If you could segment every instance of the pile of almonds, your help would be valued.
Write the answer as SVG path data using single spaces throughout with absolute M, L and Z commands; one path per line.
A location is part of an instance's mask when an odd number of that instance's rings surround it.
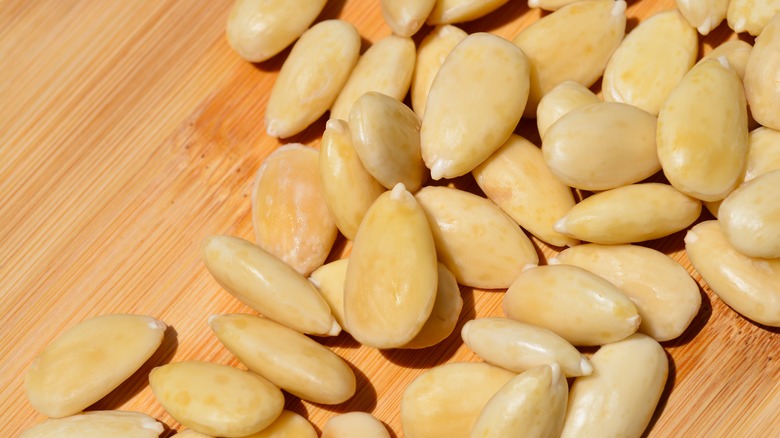
M 300 415 L 284 410 L 284 392 L 314 403 L 335 406 L 356 393 L 355 372 L 342 358 L 314 339 L 348 333 L 363 345 L 379 349 L 421 349 L 438 344 L 452 334 L 463 307 L 459 286 L 504 290 L 504 317 L 473 319 L 462 326 L 461 339 L 485 362 L 444 364 L 425 371 L 406 388 L 400 405 L 403 434 L 408 437 L 641 436 L 651 421 L 670 369 L 662 343 L 684 333 L 702 305 L 698 287 L 685 269 L 663 253 L 637 244 L 688 229 L 685 244 L 689 260 L 716 294 L 737 312 L 761 325 L 780 326 L 780 52 L 780 4 L 747 0 L 677 1 L 678 9 L 652 15 L 626 36 L 625 0 L 529 0 L 529 5 L 553 11 L 509 40 L 487 33 L 469 34 L 453 25 L 489 14 L 508 0 L 382 0 L 382 13 L 394 33 L 360 54 L 360 36 L 351 24 L 336 19 L 313 24 L 326 0 L 237 0 L 227 24 L 228 42 L 245 59 L 260 63 L 294 43 L 269 98 L 264 121 L 269 136 L 292 137 L 330 111 L 319 150 L 298 144 L 283 145 L 266 158 L 254 181 L 252 212 L 256 244 L 234 236 L 211 236 L 201 244 L 204 264 L 224 289 L 262 315 L 214 315 L 207 322 L 223 345 L 249 369 L 189 360 L 160 366 L 148 375 L 153 393 L 173 418 L 190 429 L 176 436 L 267 437 L 317 437 L 314 427 Z M 103 315 L 81 322 L 50 344 L 30 366 L 26 380 L 28 399 L 39 412 L 53 418 L 25 432 L 22 437 L 159 436 L 163 425 L 142 413 L 82 412 L 134 373 L 160 345 L 166 324 L 144 315 Z M 323 428 L 322 437 L 390 437 L 385 425 L 367 413 L 355 412 L 334 416 Z M 705 35 L 725 19 L 733 30 L 757 35 L 754 46 L 739 40 L 725 43 L 697 62 L 698 33 Z M 514 133 L 521 118 L 536 118 L 542 148 Z M 485 197 L 439 182 L 471 173 Z M 339 233 L 351 241 L 349 258 L 325 264 Z M 554 247 L 569 247 L 552 259 L 542 261 L 526 232 Z M 411 38 L 425 23 L 435 26 L 417 48 Z M 696 223 L 704 205 L 717 219 Z M 601 78 L 602 99 L 588 89 Z M 646 181 L 661 170 L 664 182 Z M 585 355 L 581 347 L 599 347 Z M 403 101 L 410 91 L 411 109 Z

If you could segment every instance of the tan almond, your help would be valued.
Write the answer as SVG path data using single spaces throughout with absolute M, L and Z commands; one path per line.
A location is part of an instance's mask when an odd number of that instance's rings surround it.
M 317 433 L 313 425 L 305 418 L 300 415 L 284 409 L 277 419 L 269 426 L 261 431 L 242 438 L 317 438 Z
M 345 321 L 344 312 L 344 285 L 348 263 L 348 259 L 341 259 L 326 264 L 314 271 L 311 275 L 309 279 L 317 288 L 328 305 L 332 314 L 342 329 L 348 332 Z
M 747 63 L 753 48 L 751 44 L 745 41 L 737 39 L 724 42 L 702 57 L 699 63 L 709 59 L 717 59 L 724 55 L 730 67 L 733 68 L 741 80 L 744 80 Z
M 455 46 L 469 34 L 454 25 L 441 25 L 434 28 L 419 44 L 411 86 L 411 101 L 413 109 L 420 119 L 424 114 L 430 87 L 443 62 Z
M 434 7 L 427 19 L 427 23 L 431 25 L 457 23 L 462 22 L 471 21 L 486 15 L 497 9 L 509 0 L 436 0 Z
M 342 414 L 331 417 L 325 424 L 322 431 L 322 438 L 390 438 L 390 434 L 384 424 L 369 413 L 356 411 Z
M 436 3 L 436 0 L 381 0 L 381 9 L 383 17 L 395 34 L 404 37 L 410 37 L 416 33 L 423 25 Z
M 772 18 L 780 11 L 780 0 L 730 0 L 727 12 L 727 19 L 729 27 L 737 33 L 747 32 L 751 35 L 755 36 L 759 35 Z
M 722 22 L 726 17 L 728 7 L 730 0 L 676 0 L 677 7 L 682 15 L 690 26 L 698 30 L 698 33 L 706 36 Z
M 442 264 L 437 264 L 438 281 L 436 298 L 430 315 L 418 334 L 408 343 L 401 348 L 418 349 L 430 347 L 444 341 L 453 331 L 459 318 L 462 309 L 463 303 L 459 287 L 453 274 Z
M 91 411 L 57 419 L 49 419 L 23 432 L 18 438 L 103 438 L 107 437 L 118 438 L 157 438 L 164 430 L 163 425 L 151 417 L 143 413 L 127 411 Z
M 777 76 L 780 69 L 780 0 L 774 0 L 776 12 L 778 11 L 756 39 L 745 69 L 744 84 L 745 92 L 753 118 L 762 125 L 780 131 L 780 81 Z M 732 4 L 739 1 L 732 0 Z M 757 5 L 756 9 L 761 9 Z
M 547 130 L 558 120 L 566 114 L 577 108 L 602 101 L 590 89 L 574 81 L 564 81 L 554 87 L 546 94 L 541 99 L 537 108 L 537 127 L 541 138 L 544 139 Z
M 740 252 L 751 257 L 774 258 L 780 258 L 780 201 L 780 170 L 773 170 L 741 185 L 724 200 L 720 207 L 718 214 L 718 220 L 724 232 L 726 239 Z

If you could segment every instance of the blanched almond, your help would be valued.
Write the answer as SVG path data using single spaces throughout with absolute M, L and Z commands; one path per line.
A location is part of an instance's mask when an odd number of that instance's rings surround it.
M 671 258 L 663 253 L 650 248 L 632 245 L 608 245 L 586 244 L 566 249 L 548 263 L 562 263 L 577 266 L 599 275 L 617 286 L 636 306 L 642 321 L 638 331 L 647 334 L 660 342 L 676 338 L 684 332 L 698 312 L 701 304 L 701 294 L 698 286 L 685 269 Z
M 698 30 L 701 35 L 708 35 L 710 31 L 716 28 L 726 17 L 727 12 L 730 0 L 676 0 L 676 4 L 681 14 L 692 27 Z
M 467 322 L 463 327 L 461 335 L 465 343 L 484 361 L 511 371 L 519 373 L 541 365 L 559 364 L 561 370 L 566 377 L 572 377 L 590 374 L 592 369 L 587 358 L 568 342 L 550 330 L 510 319 L 493 317 L 475 319 Z
M 689 231 L 685 238 L 686 250 L 691 263 L 718 297 L 740 314 L 761 324 L 780 327 L 780 259 L 768 259 L 748 257 L 736 250 L 726 239 L 718 222 L 713 220 L 702 222 Z
M 700 63 L 708 59 L 717 59 L 722 56 L 726 58 L 730 67 L 733 68 L 741 80 L 744 79 L 747 63 L 753 47 L 750 43 L 738 39 L 725 42 L 716 47 L 699 61 Z
M 342 329 L 348 332 L 345 322 L 344 315 L 344 284 L 348 263 L 348 259 L 341 259 L 326 264 L 314 271 L 311 275 L 309 279 L 317 288 L 330 308 L 332 314 Z
M 744 83 L 745 91 L 753 118 L 762 125 L 780 131 L 780 72 L 780 31 L 780 0 L 774 0 L 775 8 L 778 12 L 766 26 L 756 40 L 745 70 Z M 733 5 L 739 0 L 732 0 Z M 755 9 L 761 9 L 757 5 Z
M 528 0 L 528 8 L 540 8 L 549 11 L 554 11 L 559 9 L 563 7 L 581 0 Z
M 409 37 L 413 35 L 422 27 L 433 8 L 437 0 L 381 0 L 381 8 L 383 17 L 395 34 L 404 37 Z
M 780 0 L 730 0 L 727 12 L 727 19 L 729 27 L 737 33 L 747 32 L 755 37 L 760 34 L 767 24 L 780 10 Z
M 635 333 L 641 321 L 635 305 L 612 283 L 590 272 L 576 266 L 564 265 L 545 265 L 526 270 L 515 280 L 507 291 L 503 301 L 504 311 L 508 318 L 549 329 L 575 346 L 586 346 L 601 345 L 621 340 Z
M 430 87 L 440 67 L 454 47 L 469 34 L 454 25 L 441 25 L 433 29 L 422 41 L 417 50 L 417 56 L 411 86 L 411 101 L 413 110 L 421 119 L 424 114 Z
M 453 274 L 442 264 L 438 263 L 437 268 L 438 278 L 437 295 L 430 316 L 414 339 L 401 348 L 414 349 L 426 348 L 437 344 L 447 338 L 453 331 L 460 315 L 463 303 L 459 287 Z
M 339 232 L 326 203 L 319 175 L 319 152 L 315 149 L 299 144 L 289 144 L 279 148 L 267 157 L 255 176 L 252 197 L 252 220 L 257 244 L 266 251 L 279 258 L 305 276 L 324 263 Z
M 279 389 L 263 378 L 255 374 L 228 366 L 207 362 L 190 361 L 167 364 L 153 369 L 149 376 L 150 385 L 158 401 L 175 420 L 187 427 L 203 433 L 223 437 L 242 437 L 258 432 L 272 424 L 279 416 L 283 409 L 284 397 Z
M 539 256 L 528 238 L 519 227 L 494 204 L 488 200 L 471 193 L 452 188 L 437 186 L 428 186 L 419 191 L 416 197 L 428 218 L 433 235 L 439 260 L 453 273 L 459 284 L 481 288 L 507 288 L 527 265 L 537 265 Z
M 390 438 L 390 435 L 383 423 L 368 413 L 355 411 L 342 414 L 333 417 L 328 420 L 322 430 L 322 438 Z
M 284 138 L 294 135 L 302 131 L 326 112 L 332 105 L 350 74 L 359 56 L 361 41 L 360 36 L 352 24 L 339 20 L 326 20 L 315 25 L 305 32 L 296 43 L 285 61 L 271 90 L 265 114 L 265 124 L 269 136 Z
M 521 50 L 501 37 L 486 33 L 476 33 L 468 36 L 455 46 L 440 68 L 431 85 L 424 115 L 422 119 L 421 138 L 422 156 L 434 180 L 457 177 L 468 173 L 502 145 L 512 133 L 522 115 L 529 84 L 528 74 L 529 70 L 528 62 Z
M 591 90 L 577 82 L 571 81 L 564 81 L 557 85 L 542 97 L 537 108 L 537 127 L 541 138 L 543 139 L 548 128 L 566 114 L 575 109 L 589 104 L 601 102 L 600 100 Z
M 182 431 L 176 433 L 175 437 L 180 438 L 214 438 L 214 437 L 189 429 Z
M 780 258 L 780 169 L 759 176 L 752 180 L 743 184 L 728 196 L 721 205 L 718 214 L 718 219 L 727 240 L 740 252 L 751 257 Z
M 116 438 L 157 438 L 164 430 L 163 425 L 147 415 L 142 413 L 127 411 L 91 411 L 58 419 L 49 419 L 23 432 L 18 438 L 103 438 L 107 437 Z
M 317 432 L 309 421 L 305 418 L 291 411 L 283 410 L 279 417 L 269 426 L 261 431 L 242 438 L 317 438 Z
M 412 194 L 407 191 L 401 183 L 391 191 L 386 192 L 377 199 L 366 214 L 357 233 L 349 260 L 344 287 L 344 306 L 345 320 L 351 335 L 362 344 L 377 348 L 391 348 L 400 347 L 409 342 L 417 335 L 430 315 L 436 298 L 437 280 L 436 248 L 425 213 Z
M 127 379 L 144 364 L 161 345 L 166 327 L 164 323 L 149 316 L 116 314 L 91 317 L 66 330 L 44 348 L 30 365 L 25 376 L 25 389 L 28 400 L 37 411 L 51 418 L 61 418 L 80 412 L 105 396 Z M 73 421 L 92 421 L 91 417 Z
M 622 40 L 625 33 L 626 16 L 625 14 L 626 4 L 625 0 L 585 0 L 570 4 L 538 20 L 520 32 L 513 40 L 523 51 L 528 58 L 531 70 L 530 91 L 524 114 L 527 117 L 535 117 L 539 100 L 558 84 L 567 80 L 575 81 L 587 87 L 591 86 L 603 73 L 609 59 Z
M 588 242 L 607 244 L 618 244 L 645 241 L 664 237 L 686 228 L 699 217 L 702 206 L 700 201 L 678 191 L 670 185 L 658 183 L 645 183 L 625 186 L 594 194 L 574 206 L 565 216 L 555 223 L 554 228 L 559 233 Z
M 416 438 L 436 436 L 452 438 L 467 438 L 476 420 L 486 404 L 500 389 L 517 374 L 485 363 L 472 363 L 449 363 L 432 368 L 414 379 L 405 389 L 401 403 L 401 422 L 405 438 Z
M 437 0 L 434 7 L 427 19 L 427 23 L 432 25 L 456 23 L 474 20 L 488 14 L 509 1 L 507 0 Z
M 285 263 L 250 242 L 236 237 L 224 236 L 209 236 L 202 242 L 202 255 L 205 265 L 218 283 L 230 293 L 250 307 L 267 317 L 300 332 L 323 336 L 336 336 L 340 331 L 340 327 L 331 314 L 328 305 L 313 285 Z
M 367 92 L 374 91 L 402 100 L 408 92 L 413 72 L 416 54 L 415 44 L 410 38 L 391 35 L 374 43 L 359 59 L 345 85 L 331 108 L 330 118 L 346 120 L 353 104 L 358 98 Z

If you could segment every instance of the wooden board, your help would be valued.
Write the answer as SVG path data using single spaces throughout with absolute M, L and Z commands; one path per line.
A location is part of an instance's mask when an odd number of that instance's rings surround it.
M 0 297 L 0 437 L 14 437 L 45 418 L 28 404 L 23 389 L 24 372 L 34 356 L 63 330 L 88 317 L 106 313 L 137 313 L 157 316 L 171 326 L 161 348 L 142 369 L 93 408 L 140 410 L 168 424 L 167 436 L 182 428 L 156 402 L 146 380 L 151 367 L 192 358 L 241 366 L 219 343 L 205 323 L 210 314 L 250 311 L 217 286 L 200 261 L 199 242 L 207 235 L 219 233 L 251 238 L 250 182 L 261 161 L 282 143 L 265 135 L 262 119 L 268 93 L 288 51 L 260 65 L 244 62 L 225 44 L 224 27 L 231 1 L 147 0 L 105 1 L 71 0 L 0 0 Z M 690 328 L 680 339 L 665 343 L 671 366 L 670 379 L 648 436 L 764 437 L 780 435 L 780 374 L 778 330 L 760 327 L 735 314 L 703 285 L 703 307 Z M 421 351 L 379 351 L 359 346 L 346 334 L 324 342 L 353 364 L 361 387 L 355 398 L 339 406 L 317 406 L 288 398 L 287 407 L 306 416 L 319 429 L 334 414 L 355 410 L 372 412 L 400 437 L 399 401 L 405 385 L 430 366 L 446 362 L 479 360 L 462 344 L 457 331 L 444 344 Z M 354 23 L 367 43 L 390 34 L 375 0 L 331 0 L 319 19 L 340 17 Z M 488 31 L 510 38 L 541 15 L 522 0 L 512 0 L 493 15 L 462 26 L 469 32 Z M 469 318 L 500 314 L 501 293 L 463 288 L 465 308 L 457 329 Z M 656 11 L 673 8 L 673 0 L 629 2 L 630 27 Z M 701 283 L 682 251 L 684 232 L 650 244 L 674 257 Z M 316 146 L 324 126 L 324 119 L 291 140 Z M 733 36 L 723 25 L 703 41 L 703 51 Z M 547 257 L 555 252 L 543 246 Z

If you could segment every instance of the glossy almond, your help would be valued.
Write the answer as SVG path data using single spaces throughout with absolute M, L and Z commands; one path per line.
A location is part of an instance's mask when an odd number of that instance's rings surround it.
M 780 0 L 730 0 L 727 12 L 727 19 L 729 27 L 737 33 L 747 32 L 751 35 L 755 36 L 759 35 L 768 23 L 780 10 Z
M 780 327 L 780 259 L 768 259 L 748 257 L 736 250 L 726 239 L 718 222 L 713 220 L 700 223 L 688 232 L 685 239 L 686 251 L 691 262 L 715 294 L 738 313 L 761 324 Z
M 511 134 L 522 116 L 529 85 L 529 66 L 526 57 L 517 47 L 500 37 L 486 33 L 476 33 L 468 36 L 455 46 L 440 68 L 431 85 L 422 121 L 421 134 L 422 156 L 434 180 L 457 177 L 468 173 L 502 145 Z
M 404 37 L 409 37 L 415 34 L 423 25 L 436 3 L 436 0 L 381 0 L 381 9 L 383 17 L 395 34 Z
M 640 325 L 641 319 L 634 304 L 618 288 L 608 281 L 579 267 L 567 265 L 546 265 L 526 270 L 515 280 L 507 291 L 503 301 L 504 312 L 508 318 L 549 329 L 575 346 L 585 346 L 602 345 L 623 339 L 634 333 Z
M 531 71 L 530 91 L 524 114 L 527 118 L 535 116 L 540 99 L 557 85 L 570 79 L 589 88 L 602 75 L 609 59 L 622 40 L 625 33 L 626 18 L 625 11 L 627 3 L 623 0 L 585 0 L 570 4 L 540 19 L 521 31 L 512 41 L 521 48 L 529 60 Z
M 284 397 L 278 388 L 263 378 L 253 373 L 228 366 L 207 362 L 190 361 L 167 364 L 153 369 L 149 376 L 150 385 L 158 401 L 175 420 L 189 428 L 207 434 L 223 437 L 243 437 L 260 431 L 272 424 L 281 414 L 284 403 Z
M 746 101 L 739 77 L 728 65 L 724 58 L 702 62 L 689 71 L 669 96 L 659 112 L 657 130 L 658 157 L 666 177 L 675 188 L 684 193 L 705 201 L 715 201 L 723 198 L 735 188 L 744 169 L 748 138 Z
M 721 205 L 718 214 L 718 220 L 724 232 L 726 239 L 740 252 L 751 257 L 780 258 L 780 201 L 780 170 L 775 170 L 768 173 L 761 175 L 739 187 L 726 198 Z
M 257 244 L 262 248 L 282 260 L 304 276 L 323 264 L 331 249 L 338 233 L 338 229 L 326 203 L 319 174 L 319 152 L 315 149 L 299 144 L 289 144 L 279 148 L 266 158 L 255 176 L 252 195 L 252 221 Z
M 339 404 L 351 398 L 355 391 L 355 377 L 350 367 L 336 354 L 324 346 L 304 335 L 282 325 L 267 319 L 245 314 L 234 314 L 230 315 L 215 315 L 208 319 L 209 325 L 222 343 L 230 351 L 250 370 L 264 377 L 280 388 L 304 400 L 324 404 Z
M 161 345 L 166 327 L 164 323 L 149 316 L 117 314 L 110 314 L 90 318 L 67 329 L 45 347 L 31 363 L 25 375 L 25 391 L 30 404 L 39 412 L 51 418 L 61 418 L 80 412 L 105 396 L 127 379 L 144 364 Z M 73 421 L 91 421 L 88 417 Z
M 285 138 L 299 133 L 323 115 L 332 105 L 350 74 L 359 56 L 361 41 L 360 36 L 353 25 L 341 20 L 326 20 L 315 25 L 305 32 L 296 43 L 285 61 L 271 90 L 265 114 L 265 123 L 268 135 L 275 137 Z
M 730 0 L 676 0 L 676 4 L 680 12 L 690 26 L 698 30 L 701 35 L 707 35 L 721 23 L 726 17 L 728 7 Z
M 427 23 L 432 25 L 441 24 L 449 24 L 474 20 L 483 16 L 497 9 L 509 0 L 437 0 L 434 7 L 427 19 Z
M 733 68 L 741 80 L 744 79 L 747 63 L 753 47 L 750 43 L 739 39 L 725 42 L 716 47 L 699 61 L 700 63 L 708 59 L 716 59 L 724 55 L 730 67 Z
M 322 431 L 322 438 L 390 438 L 390 435 L 383 423 L 369 413 L 356 411 L 337 415 L 329 419 L 325 424 Z
M 309 279 L 317 288 L 328 305 L 334 317 L 343 330 L 349 331 L 346 326 L 344 314 L 344 285 L 348 263 L 348 259 L 341 259 L 326 264 L 314 271 L 311 275 Z
M 92 411 L 57 419 L 50 419 L 28 429 L 21 434 L 18 438 L 103 438 L 107 437 L 118 438 L 157 438 L 164 430 L 163 425 L 151 417 L 143 413 L 127 411 Z
M 775 8 L 778 12 L 766 26 L 756 40 L 745 70 L 744 83 L 745 91 L 753 118 L 762 125 L 780 131 L 780 81 L 778 77 L 780 69 L 780 0 L 774 0 Z M 756 9 L 761 9 L 757 5 Z M 737 1 L 733 0 L 732 4 Z
M 222 287 L 245 304 L 269 318 L 300 332 L 323 336 L 337 335 L 340 331 L 340 327 L 331 314 L 328 305 L 313 285 L 285 263 L 250 242 L 236 237 L 226 236 L 209 236 L 202 243 L 202 257 L 207 268 Z
M 411 86 L 411 101 L 413 110 L 421 119 L 424 114 L 430 87 L 440 67 L 454 47 L 469 34 L 454 25 L 441 25 L 433 29 L 419 44 Z
M 591 90 L 577 82 L 571 81 L 564 81 L 557 85 L 542 97 L 537 108 L 537 126 L 540 137 L 543 139 L 547 130 L 551 126 L 564 115 L 577 108 L 602 101 Z
M 561 372 L 567 377 L 572 377 L 590 374 L 592 369 L 587 358 L 568 342 L 548 329 L 505 318 L 492 317 L 471 320 L 464 324 L 461 335 L 465 343 L 484 361 L 511 371 L 519 373 L 538 366 L 556 363 L 560 366 Z
M 416 198 L 424 210 L 431 227 L 439 260 L 451 271 L 460 284 L 481 288 L 507 288 L 527 265 L 537 265 L 539 256 L 528 238 L 516 224 L 494 204 L 486 199 L 470 193 L 452 188 L 437 186 L 428 186 L 419 191 Z
M 288 410 L 283 410 L 279 416 L 271 425 L 259 432 L 242 438 L 317 438 L 317 433 L 313 425 L 305 418 L 300 415 Z
M 415 349 L 426 348 L 438 344 L 447 338 L 453 331 L 459 318 L 463 305 L 460 289 L 453 274 L 440 262 L 437 266 L 438 281 L 436 298 L 430 316 L 414 339 L 401 348 Z
M 475 422 L 490 399 L 508 382 L 517 374 L 485 363 L 475 363 L 450 363 L 438 366 L 426 371 L 413 380 L 404 391 L 401 403 L 401 422 L 405 438 L 415 438 L 437 436 L 452 438 L 468 438 Z
M 376 348 L 391 348 L 400 347 L 409 342 L 419 333 L 432 311 L 437 292 L 437 265 L 435 245 L 425 213 L 412 194 L 399 184 L 391 191 L 386 192 L 377 199 L 366 214 L 356 236 L 348 263 L 344 289 L 344 310 L 346 324 L 352 336 L 361 343 Z
M 590 191 L 605 190 L 638 182 L 654 174 L 661 168 L 656 152 L 656 117 L 645 111 L 628 104 L 613 102 L 600 102 L 573 109 L 561 118 L 546 131 L 542 146 L 545 161 L 555 175 L 564 183 L 572 187 Z

